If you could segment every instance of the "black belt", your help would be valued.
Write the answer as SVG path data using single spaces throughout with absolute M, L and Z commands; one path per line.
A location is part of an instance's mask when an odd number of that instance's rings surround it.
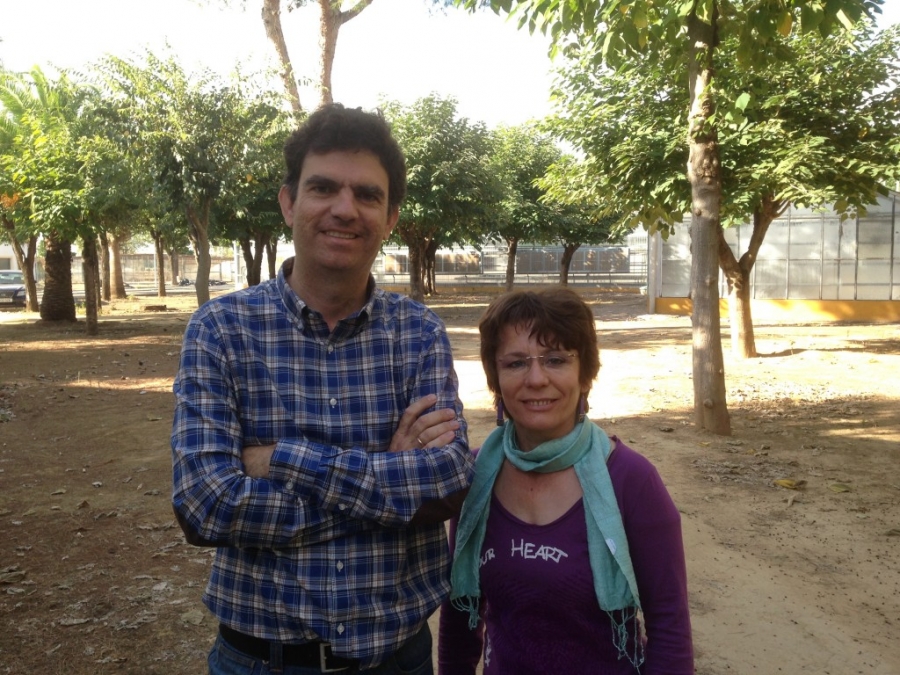
M 219 629 L 222 638 L 231 646 L 237 650 L 262 661 L 269 662 L 280 659 L 280 665 L 317 668 L 324 672 L 338 672 L 359 666 L 359 660 L 332 655 L 330 644 L 318 641 L 300 644 L 274 642 L 238 632 L 221 623 Z

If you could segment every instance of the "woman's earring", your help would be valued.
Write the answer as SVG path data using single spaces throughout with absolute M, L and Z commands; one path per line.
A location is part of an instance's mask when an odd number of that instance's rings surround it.
M 504 411 L 502 399 L 499 399 L 496 408 L 497 414 L 496 423 L 498 427 L 505 425 L 504 424 Z
M 576 422 L 579 423 L 583 422 L 585 420 L 587 408 L 587 403 L 584 395 L 582 394 L 579 399 Z

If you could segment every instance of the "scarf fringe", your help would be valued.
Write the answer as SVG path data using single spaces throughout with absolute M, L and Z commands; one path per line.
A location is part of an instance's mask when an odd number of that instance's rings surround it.
M 468 613 L 468 626 L 470 630 L 474 630 L 477 626 L 480 619 L 479 612 L 480 598 L 473 596 L 462 596 L 451 600 L 451 604 L 455 609 Z
M 610 619 L 612 628 L 613 643 L 617 650 L 619 659 L 626 658 L 638 674 L 645 660 L 645 648 L 647 640 L 643 612 L 637 606 L 622 610 L 606 612 Z M 629 622 L 633 623 L 634 641 L 634 654 L 628 654 L 628 645 L 629 635 L 628 626 Z

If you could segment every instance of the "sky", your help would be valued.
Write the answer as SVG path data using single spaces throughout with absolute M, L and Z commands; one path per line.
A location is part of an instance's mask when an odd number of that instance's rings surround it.
M 502 124 L 515 125 L 550 113 L 549 90 L 552 78 L 547 39 L 517 30 L 515 23 L 489 12 L 470 14 L 457 9 L 436 10 L 431 0 L 378 0 L 341 29 L 333 73 L 334 99 L 347 105 L 373 108 L 384 98 L 408 104 L 433 92 L 457 98 L 459 114 L 492 127 Z M 240 11 L 240 0 L 230 0 L 234 8 L 225 9 L 222 0 L 160 0 L 131 2 L 127 0 L 0 0 L 0 61 L 8 70 L 28 70 L 34 65 L 80 68 L 108 53 L 122 57 L 137 56 L 147 48 L 162 56 L 170 49 L 188 71 L 207 67 L 226 75 L 239 63 L 243 71 L 256 72 L 275 65 L 274 49 L 265 35 L 257 0 L 249 0 L 247 11 Z M 318 47 L 318 9 L 314 6 L 281 15 L 290 57 L 299 77 L 315 78 Z M 306 109 L 315 108 L 318 98 L 312 89 L 301 89 L 301 102 Z
M 546 116 L 552 109 L 549 97 L 553 66 L 548 56 L 548 40 L 517 29 L 515 23 L 488 11 L 471 14 L 455 9 L 435 10 L 432 0 L 378 0 L 341 29 L 334 66 L 333 83 L 335 100 L 351 106 L 376 107 L 383 98 L 408 104 L 432 92 L 456 98 L 460 114 L 493 128 L 501 124 L 514 125 Z M 226 75 L 239 65 L 244 72 L 258 72 L 275 65 L 274 49 L 266 37 L 259 13 L 260 0 L 243 0 L 250 8 L 241 11 L 241 0 L 230 0 L 231 9 L 221 0 L 0 0 L 0 61 L 9 70 L 29 70 L 33 65 L 81 68 L 108 53 L 122 57 L 139 56 L 146 48 L 163 57 L 170 49 L 188 71 L 209 68 Z M 299 77 L 316 77 L 318 14 L 314 1 L 311 7 L 281 15 L 291 60 Z M 886 0 L 880 26 L 900 23 L 900 0 Z M 308 109 L 314 108 L 319 98 L 311 88 L 301 89 L 301 103 Z

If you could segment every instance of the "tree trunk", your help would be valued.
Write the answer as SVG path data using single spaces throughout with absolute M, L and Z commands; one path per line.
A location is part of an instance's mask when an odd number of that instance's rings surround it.
M 506 274 L 505 279 L 505 290 L 508 292 L 513 289 L 516 267 L 516 260 L 518 241 L 519 241 L 518 237 L 514 237 L 507 240 L 508 247 L 507 256 Z
M 165 252 L 163 238 L 161 234 L 157 232 L 152 232 L 154 243 L 155 266 L 158 297 L 166 297 L 167 293 L 165 275 Z
M 332 78 L 332 70 L 337 41 L 341 25 L 341 18 L 340 3 L 334 3 L 330 0 L 319 0 L 320 12 L 320 45 L 319 106 L 333 103 Z
M 111 261 L 109 239 L 106 232 L 101 232 L 99 236 L 101 244 L 99 257 L 101 265 L 101 294 L 102 300 L 111 301 Z
M 689 159 L 687 171 L 692 197 L 691 249 L 692 253 L 691 282 L 692 312 L 694 411 L 695 423 L 702 428 L 719 435 L 731 435 L 730 415 L 727 408 L 719 310 L 718 277 L 718 231 L 720 224 L 721 172 L 717 131 L 710 119 L 715 109 L 712 88 L 714 50 L 717 44 L 717 12 L 714 8 L 711 26 L 701 21 L 694 11 L 687 20 L 690 46 L 689 81 L 691 105 L 689 131 Z
M 280 18 L 281 14 L 280 5 L 281 0 L 263 0 L 261 15 L 267 36 L 274 46 L 281 66 L 280 74 L 294 113 L 302 113 L 302 108 L 297 83 L 285 41 Z
M 100 301 L 99 282 L 100 272 L 96 237 L 91 234 L 83 237 L 82 258 L 82 271 L 84 280 L 85 294 L 86 335 L 97 336 L 99 324 L 98 319 Z
M 45 273 L 44 290 L 40 306 L 40 315 L 43 320 L 50 321 L 76 321 L 76 315 L 71 273 L 71 242 L 61 237 L 55 232 L 51 232 L 46 236 Z
M 266 251 L 269 275 L 269 279 L 275 279 L 277 276 L 276 262 L 278 238 L 270 236 L 265 245 Z
M 436 284 L 436 253 L 439 247 L 438 242 L 434 239 L 430 239 L 425 250 L 425 274 L 426 290 L 429 295 L 437 295 Z
M 15 224 L 5 216 L 2 216 L 2 225 L 15 256 L 18 265 L 23 274 L 26 290 L 26 311 L 33 312 L 39 311 L 39 303 L 37 295 L 37 286 L 34 271 L 38 236 L 33 234 L 28 240 L 26 251 L 15 237 Z
M 121 257 L 121 244 L 120 237 L 115 233 L 109 233 L 109 246 L 111 253 L 110 267 L 111 271 L 111 297 L 115 299 L 125 299 L 127 296 L 125 286 L 122 262 Z
M 757 356 L 751 312 L 750 293 L 750 269 L 745 269 L 737 260 L 724 238 L 724 231 L 720 227 L 719 234 L 719 264 L 722 269 L 728 285 L 728 296 L 732 354 L 741 358 L 752 358 Z
M 340 28 L 346 23 L 357 16 L 375 0 L 358 0 L 352 8 L 346 11 L 341 11 L 341 2 L 333 0 L 318 0 L 320 11 L 320 30 L 319 34 L 320 46 L 320 65 L 319 79 L 320 105 L 333 103 L 332 74 L 333 65 Z
M 180 268 L 180 262 L 177 248 L 173 247 L 166 250 L 169 256 L 173 287 L 174 286 L 179 284 Z
M 719 265 L 722 269 L 728 285 L 729 314 L 730 318 L 732 354 L 740 358 L 753 358 L 759 355 L 755 346 L 755 338 L 751 308 L 751 274 L 761 246 L 771 222 L 782 214 L 788 204 L 774 199 L 771 195 L 765 195 L 753 215 L 753 228 L 750 241 L 746 251 L 738 261 L 725 240 L 723 230 L 719 227 L 719 242 L 718 251 Z
M 564 250 L 560 265 L 559 284 L 562 286 L 568 286 L 568 279 L 571 263 L 575 253 L 580 246 L 580 244 L 565 244 Z
M 196 295 L 199 307 L 210 299 L 209 290 L 209 275 L 211 267 L 211 260 L 209 248 L 208 223 L 210 204 L 208 200 L 202 203 L 198 209 L 190 205 L 187 209 L 187 215 L 190 226 L 190 237 L 198 267 L 196 277 L 194 281 Z
M 409 254 L 409 259 L 408 263 L 410 283 L 410 297 L 415 300 L 423 303 L 425 297 L 424 280 L 423 274 L 424 270 L 424 262 L 426 243 L 424 240 L 417 239 L 411 240 L 407 239 L 405 242 L 408 248 Z
M 242 238 L 239 241 L 246 269 L 246 283 L 247 287 L 259 284 L 261 280 L 261 273 L 263 253 L 264 247 L 262 235 L 257 235 L 252 243 L 248 237 Z

